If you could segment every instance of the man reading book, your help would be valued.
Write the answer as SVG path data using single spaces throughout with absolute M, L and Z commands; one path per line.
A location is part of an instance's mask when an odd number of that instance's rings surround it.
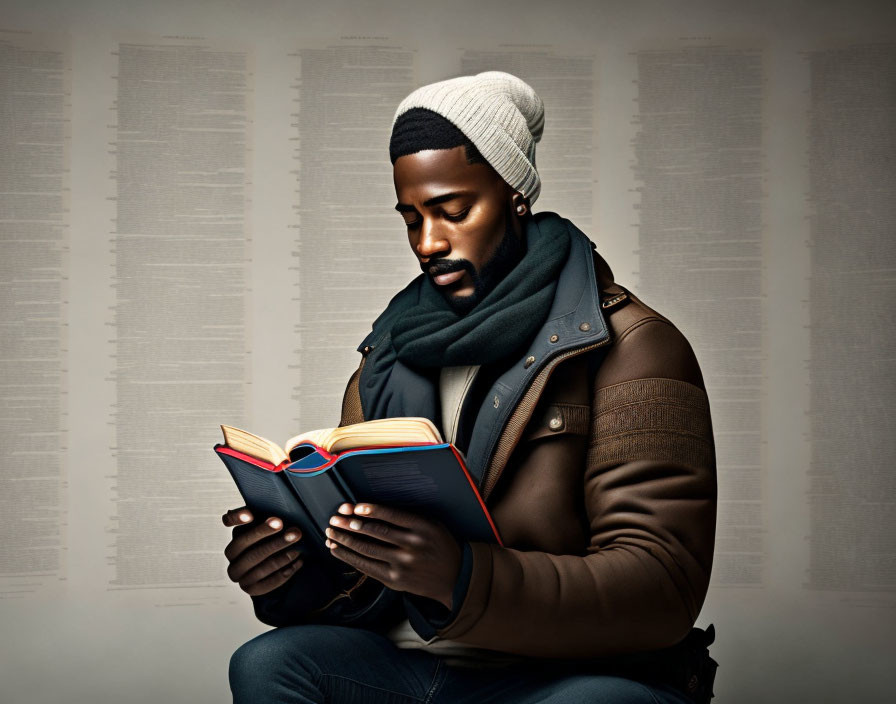
M 710 410 L 701 371 L 688 341 L 670 321 L 613 280 L 613 273 L 584 232 L 555 212 L 531 212 L 541 186 L 534 153 L 544 127 L 543 102 L 528 84 L 507 73 L 491 71 L 426 85 L 406 97 L 396 110 L 390 146 L 398 210 L 422 273 L 392 299 L 358 347 L 362 361 L 345 388 L 341 424 L 404 416 L 429 418 L 462 453 L 504 543 L 463 540 L 429 517 L 387 505 L 343 504 L 331 518 L 327 546 L 344 570 L 326 575 L 300 554 L 302 536 L 277 517 L 259 520 L 245 506 L 224 514 L 234 536 L 225 550 L 229 574 L 252 599 L 258 618 L 275 628 L 239 647 L 230 663 L 234 702 L 257 702 L 670 702 L 709 701 L 712 672 L 688 655 L 712 639 L 694 626 L 707 591 L 713 555 L 717 490 Z

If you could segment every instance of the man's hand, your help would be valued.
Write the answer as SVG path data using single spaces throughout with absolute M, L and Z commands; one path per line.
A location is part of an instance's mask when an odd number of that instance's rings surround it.
M 426 519 L 416 514 L 384 506 L 365 503 L 354 505 L 346 503 L 337 508 L 340 513 L 331 517 L 327 545 L 334 556 L 392 589 L 431 598 L 452 609 L 452 592 L 460 571 L 462 560 L 462 550 L 453 536 L 443 524 Z
M 225 548 L 224 553 L 229 562 L 227 573 L 231 580 L 238 583 L 241 589 L 251 596 L 264 594 L 284 584 L 302 566 L 302 557 L 296 549 L 286 549 L 296 543 L 301 536 L 299 528 L 291 527 L 282 532 L 283 522 L 280 518 L 270 517 L 265 521 L 252 525 L 253 515 L 246 506 L 230 510 L 221 517 L 225 526 L 234 527 L 231 540 Z

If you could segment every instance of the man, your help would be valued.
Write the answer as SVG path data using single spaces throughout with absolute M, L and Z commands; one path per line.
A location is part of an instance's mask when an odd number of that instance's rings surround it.
M 544 107 L 530 86 L 508 73 L 487 72 L 420 87 L 398 106 L 390 147 L 398 210 L 423 273 L 394 297 L 359 347 L 363 360 L 345 388 L 341 424 L 394 416 L 427 416 L 462 450 L 505 545 L 458 540 L 436 521 L 388 506 L 344 504 L 330 522 L 328 547 L 346 568 L 339 579 L 328 577 L 291 547 L 298 530 L 275 518 L 255 523 L 246 507 L 224 514 L 235 535 L 226 549 L 230 577 L 252 596 L 258 618 L 277 627 L 242 646 L 230 661 L 235 702 L 409 701 L 444 702 L 691 702 L 669 682 L 706 595 L 711 570 L 716 512 L 715 458 L 709 408 L 700 368 L 688 342 L 672 323 L 614 282 L 611 270 L 582 232 L 555 213 L 530 211 L 541 187 L 534 153 L 544 125 Z M 697 674 L 689 689 L 708 686 Z

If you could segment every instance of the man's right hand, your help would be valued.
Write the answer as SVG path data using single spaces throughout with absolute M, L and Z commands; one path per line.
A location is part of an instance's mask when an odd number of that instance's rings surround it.
M 252 597 L 270 592 L 285 583 L 299 570 L 303 561 L 298 550 L 289 548 L 301 538 L 301 531 L 295 527 L 283 528 L 283 521 L 277 517 L 269 517 L 264 521 L 256 523 L 250 510 L 246 506 L 226 512 L 222 517 L 224 525 L 233 528 L 232 539 L 225 548 L 224 553 L 230 564 L 226 570 L 231 581 L 237 582 L 242 590 Z

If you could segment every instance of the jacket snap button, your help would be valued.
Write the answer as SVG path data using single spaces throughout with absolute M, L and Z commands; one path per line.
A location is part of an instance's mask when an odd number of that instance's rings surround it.
M 555 431 L 561 429 L 563 425 L 563 420 L 559 417 L 554 417 L 550 419 L 549 424 L 550 429 Z
M 369 345 L 364 347 L 362 351 L 362 354 L 366 356 L 371 351 L 371 347 Z
M 556 334 L 554 334 L 550 336 L 549 340 L 551 343 L 555 343 L 559 340 L 559 336 Z
M 591 328 L 590 324 L 586 322 L 582 322 L 579 327 L 580 331 L 586 332 L 590 330 Z
M 527 357 L 524 363 L 524 368 L 527 368 L 531 366 L 535 361 L 535 357 L 534 356 L 530 356 L 528 357 Z

